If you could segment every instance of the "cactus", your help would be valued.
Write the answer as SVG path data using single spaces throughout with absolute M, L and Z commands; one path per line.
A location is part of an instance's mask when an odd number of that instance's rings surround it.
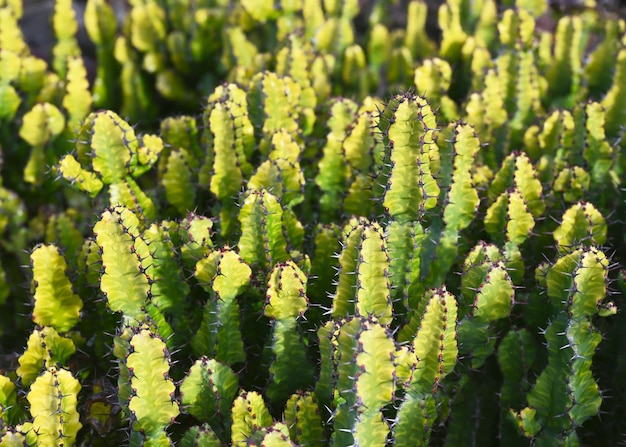
M 108 111 L 91 113 L 85 120 L 79 132 L 76 145 L 77 157 L 69 154 L 60 159 L 60 171 L 62 176 L 78 188 L 93 196 L 97 195 L 103 184 L 108 185 L 109 199 L 111 206 L 124 205 L 134 210 L 148 219 L 154 218 L 156 210 L 153 202 L 140 188 L 134 179 L 149 170 L 156 161 L 163 148 L 163 141 L 157 135 L 146 135 L 137 137 L 133 129 L 115 113 Z
M 437 126 L 434 113 L 425 99 L 419 96 L 405 95 L 394 97 L 387 105 L 381 116 L 380 124 L 386 149 L 383 163 L 387 166 L 392 166 L 391 172 L 383 170 L 383 178 L 386 183 L 383 204 L 390 217 L 403 222 L 421 219 L 425 213 L 436 205 L 440 190 L 433 176 L 432 166 L 438 158 L 438 151 L 433 139 L 434 130 Z
M 553 319 L 545 334 L 548 345 L 548 363 L 528 395 L 528 407 L 514 413 L 522 433 L 529 437 L 536 437 L 538 442 L 552 442 L 556 441 L 577 443 L 578 439 L 575 428 L 597 412 L 602 399 L 597 385 L 590 371 L 591 359 L 602 337 L 592 325 L 590 319 L 597 313 L 605 297 L 608 261 L 602 252 L 594 248 L 576 250 L 560 258 L 548 271 L 546 279 L 548 296 L 553 310 Z
M 290 439 L 295 443 L 304 447 L 319 446 L 325 445 L 325 437 L 323 431 L 322 422 L 320 416 L 319 406 L 313 393 L 299 393 L 291 396 L 287 402 L 285 409 L 285 423 L 289 426 Z
M 272 271 L 268 284 L 267 299 L 264 309 L 264 314 L 273 320 L 271 339 L 271 353 L 272 359 L 269 371 L 271 380 L 267 390 L 267 396 L 273 403 L 279 401 L 282 405 L 293 392 L 310 386 L 313 381 L 313 368 L 307 358 L 306 347 L 303 343 L 298 330 L 298 317 L 303 315 L 307 311 L 306 280 L 304 272 L 292 261 L 288 261 L 284 264 L 277 264 Z
M 241 392 L 239 396 L 235 398 L 232 408 L 232 416 L 231 441 L 234 446 L 246 445 L 247 440 L 256 432 L 272 425 L 272 418 L 266 406 L 262 396 L 256 392 Z
M 61 332 L 67 332 L 76 324 L 83 304 L 79 296 L 73 293 L 71 284 L 65 273 L 68 265 L 56 246 L 49 245 L 36 248 L 31 255 L 35 291 L 34 296 L 35 304 L 33 312 L 33 321 L 42 326 L 50 326 Z
M 37 435 L 37 445 L 45 446 L 70 445 L 74 444 L 78 432 L 82 426 L 79 420 L 79 414 L 77 410 L 77 396 L 81 388 L 80 384 L 68 370 L 51 367 L 35 380 L 31 386 L 27 398 L 30 405 L 30 412 L 33 417 L 32 429 Z
M 169 354 L 164 342 L 148 330 L 142 329 L 132 336 L 129 342 L 125 365 L 129 372 L 129 379 L 132 392 L 128 404 L 131 417 L 133 431 L 146 440 L 168 439 L 164 430 L 179 413 L 179 409 L 175 394 L 175 386 L 169 375 Z
M 221 439 L 230 439 L 230 410 L 238 390 L 237 389 L 238 381 L 237 377 L 229 367 L 214 360 L 203 357 L 194 363 L 180 386 L 180 390 L 182 397 L 181 404 L 187 407 L 186 411 L 201 421 L 209 423 L 212 431 L 220 435 Z
M 257 191 L 251 191 L 245 199 L 239 213 L 239 218 L 242 233 L 239 242 L 240 254 L 245 261 L 252 265 L 257 265 L 261 268 L 268 268 L 279 262 L 283 262 L 288 259 L 293 250 L 297 250 L 301 245 L 304 231 L 302 225 L 288 209 L 283 210 L 277 198 L 266 190 Z
M 33 149 L 27 164 L 24 169 L 24 181 L 37 185 L 43 181 L 44 174 L 47 168 L 48 161 L 48 157 L 46 153 L 46 147 L 65 129 L 65 118 L 59 109 L 52 104 L 46 103 L 35 105 L 29 112 L 24 115 L 23 122 L 20 132 L 20 137 L 33 147 Z
M 392 317 L 392 306 L 387 275 L 388 258 L 381 227 L 376 224 L 371 224 L 364 220 L 351 222 L 344 231 L 344 246 L 339 259 L 340 268 L 336 294 L 333 298 L 332 317 L 339 318 L 355 315 L 366 317 L 375 315 L 382 325 L 390 325 Z
M 213 252 L 198 262 L 195 274 L 197 279 L 210 296 L 204 307 L 202 324 L 195 337 L 192 341 L 192 347 L 197 355 L 208 355 L 223 363 L 231 365 L 245 361 L 245 355 L 240 326 L 240 307 L 236 299 L 248 286 L 252 272 L 250 268 L 235 252 L 227 250 Z

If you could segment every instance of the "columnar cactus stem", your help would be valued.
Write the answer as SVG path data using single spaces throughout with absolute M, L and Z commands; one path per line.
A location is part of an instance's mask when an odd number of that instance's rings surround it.
M 321 447 L 327 444 L 323 430 L 318 403 L 314 393 L 307 392 L 292 395 L 287 402 L 285 410 L 285 422 L 289 428 L 290 436 L 291 440 L 302 447 Z
M 438 150 L 433 138 L 437 125 L 434 113 L 425 99 L 421 97 L 408 94 L 403 96 L 396 96 L 389 102 L 382 114 L 380 124 L 386 148 L 382 181 L 386 183 L 383 204 L 389 215 L 394 219 L 402 222 L 421 219 L 425 212 L 435 207 L 439 193 L 439 187 L 433 176 L 432 166 L 438 159 Z
M 266 189 L 258 191 L 251 191 L 245 199 L 239 213 L 239 220 L 241 224 L 241 236 L 239 242 L 239 248 L 241 256 L 247 263 L 258 266 L 263 269 L 271 267 L 277 263 L 286 261 L 294 250 L 299 250 L 301 246 L 304 230 L 301 224 L 289 209 L 283 209 L 277 198 Z
M 209 422 L 211 431 L 215 432 L 224 441 L 230 439 L 230 433 L 231 415 L 230 410 L 238 390 L 238 379 L 234 372 L 227 366 L 212 359 L 203 357 L 195 362 L 180 385 L 180 391 L 182 398 L 182 405 L 186 407 L 186 411 L 202 422 Z
M 29 337 L 26 350 L 18 360 L 20 366 L 17 369 L 16 373 L 21 379 L 23 385 L 28 386 L 44 371 L 53 367 L 66 367 L 69 359 L 75 353 L 76 349 L 74 342 L 70 339 L 62 336 L 52 327 L 45 327 L 40 330 L 35 329 Z
M 382 231 L 379 225 L 362 220 L 358 221 L 352 220 L 345 230 L 345 239 L 344 246 L 339 259 L 340 269 L 336 295 L 334 296 L 332 314 L 334 318 L 340 318 L 355 315 L 366 317 L 371 316 L 376 316 L 382 325 L 390 325 L 392 318 L 392 307 L 388 274 L 389 260 Z
M 246 360 L 240 326 L 240 308 L 236 299 L 249 285 L 251 274 L 251 269 L 235 252 L 228 250 L 212 252 L 196 264 L 195 276 L 203 287 L 210 295 L 204 307 L 202 324 L 191 344 L 196 356 L 205 355 L 213 357 L 218 361 L 232 365 Z
M 57 247 L 52 245 L 42 245 L 35 249 L 31 255 L 33 272 L 34 294 L 35 306 L 33 312 L 33 321 L 42 326 L 51 326 L 61 332 L 67 332 L 75 326 L 79 319 L 80 312 L 83 306 L 81 298 L 73 292 L 71 283 L 66 274 L 67 264 L 64 257 L 60 253 Z
M 249 392 L 242 391 L 239 396 L 235 399 L 232 408 L 232 417 L 231 440 L 233 446 L 242 447 L 248 445 L 246 442 L 255 432 L 271 426 L 273 422 L 272 418 L 266 406 L 262 396 L 258 393 L 253 391 Z
M 175 393 L 175 386 L 171 378 L 169 378 L 170 358 L 166 345 L 160 338 L 148 330 L 142 329 L 132 336 L 129 342 L 125 365 L 129 372 L 130 386 L 132 390 L 128 405 L 132 420 L 133 430 L 140 433 L 145 440 L 168 439 L 164 430 L 179 413 L 179 408 Z
M 138 229 L 139 222 L 136 216 L 126 208 L 116 208 L 109 211 L 105 211 L 94 227 L 94 233 L 98 244 L 102 250 L 103 273 L 100 286 L 112 311 L 122 311 L 126 316 L 141 320 L 145 314 L 145 308 L 150 288 L 150 283 L 145 271 L 146 266 L 151 264 L 151 260 L 142 258 L 140 254 L 148 254 L 149 250 L 144 240 L 140 237 Z
M 306 276 L 292 260 L 282 264 L 277 264 L 272 271 L 268 283 L 267 298 L 264 309 L 264 315 L 272 319 L 272 333 L 268 350 L 271 350 L 270 381 L 267 391 L 267 395 L 273 404 L 277 403 L 282 407 L 289 396 L 296 391 L 304 389 L 312 384 L 314 371 L 312 366 L 307 357 L 306 347 L 298 327 L 298 318 L 306 312 L 308 305 L 308 299 L 306 295 Z
M 80 383 L 72 375 L 69 371 L 52 367 L 37 378 L 30 388 L 27 398 L 30 404 L 30 411 L 33 418 L 33 429 L 37 436 L 37 445 L 46 446 L 73 445 L 76 439 L 77 434 L 82 425 L 79 421 L 79 414 L 77 410 L 77 396 L 81 389 Z

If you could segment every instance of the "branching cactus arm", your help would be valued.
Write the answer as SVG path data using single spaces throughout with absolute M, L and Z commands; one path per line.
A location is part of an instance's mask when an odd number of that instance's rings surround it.
M 327 218 L 335 216 L 339 212 L 339 208 L 344 199 L 346 184 L 350 174 L 343 147 L 344 141 L 357 113 L 357 106 L 353 101 L 346 99 L 338 99 L 330 106 L 330 117 L 328 121 L 329 132 L 323 150 L 323 156 L 319 164 L 319 172 L 315 179 L 316 183 L 323 192 L 320 202 L 323 212 Z
M 26 350 L 18 360 L 19 366 L 16 371 L 17 374 L 21 379 L 23 385 L 28 386 L 44 371 L 48 368 L 55 367 L 66 367 L 71 356 L 75 353 L 76 349 L 74 342 L 70 339 L 62 336 L 52 327 L 45 327 L 40 330 L 35 329 L 29 337 Z
M 204 424 L 201 426 L 196 426 L 189 428 L 180 441 L 180 447 L 220 447 L 223 445 L 218 437 L 208 424 Z
M 393 221 L 387 226 L 385 236 L 389 260 L 389 278 L 394 314 L 400 315 L 418 307 L 418 301 L 425 291 L 424 285 L 421 279 L 421 259 L 420 254 L 425 237 L 424 230 L 418 222 L 401 223 Z
M 601 245 L 606 242 L 607 228 L 606 220 L 593 204 L 580 202 L 571 206 L 563 215 L 561 225 L 554 232 L 554 238 L 558 245 L 559 251 L 563 253 L 571 252 L 577 248 L 579 244 L 590 245 Z
M 47 168 L 49 155 L 47 150 L 54 139 L 62 133 L 65 127 L 65 118 L 62 113 L 55 105 L 45 102 L 36 104 L 32 109 L 23 116 L 23 121 L 19 133 L 20 137 L 32 146 L 32 150 L 28 162 L 24 169 L 24 180 L 29 183 L 36 185 L 42 184 L 44 178 L 44 174 Z
M 350 445 L 355 442 L 359 445 L 378 446 L 384 445 L 390 429 L 381 412 L 382 408 L 391 403 L 395 389 L 393 355 L 395 351 L 395 346 L 385 327 L 374 321 L 361 317 L 356 317 L 341 323 L 337 336 L 337 389 L 336 394 L 337 408 L 334 417 L 334 434 L 331 442 L 335 445 Z
M 117 30 L 117 21 L 112 7 L 105 0 L 92 0 L 87 3 L 84 18 L 85 27 L 90 38 L 96 45 L 96 54 L 98 59 L 96 77 L 93 87 L 93 97 L 94 103 L 97 107 L 108 108 L 112 107 L 116 102 L 114 97 L 115 81 L 115 76 L 119 70 L 114 55 L 114 49 L 115 37 Z
M 79 128 L 82 121 L 88 115 L 92 108 L 92 97 L 89 88 L 89 82 L 87 76 L 87 72 L 82 59 L 77 57 L 67 59 L 67 70 L 66 93 L 63 99 L 63 106 L 69 115 L 67 126 L 68 130 L 72 132 Z
M 548 345 L 548 363 L 528 395 L 528 407 L 513 413 L 523 434 L 540 442 L 552 442 L 557 439 L 563 442 L 578 442 L 576 428 L 597 412 L 602 401 L 599 390 L 590 369 L 593 355 L 602 338 L 600 333 L 592 326 L 591 318 L 600 311 L 606 292 L 608 260 L 602 252 L 593 248 L 579 249 L 563 256 L 548 270 L 546 278 L 548 296 L 556 313 L 545 334 Z
M 358 221 L 354 220 L 347 226 L 344 247 L 339 259 L 340 269 L 336 295 L 333 301 L 332 315 L 336 318 L 341 318 L 349 315 L 376 316 L 382 324 L 387 325 L 391 323 L 392 315 L 392 306 L 388 276 L 389 260 L 382 231 L 378 224 L 371 224 L 364 220 Z
M 80 57 L 80 50 L 76 36 L 78 29 L 78 24 L 71 0 L 56 0 L 55 5 L 54 14 L 52 18 L 53 26 L 57 41 L 52 50 L 53 54 L 53 58 L 52 65 L 56 73 L 64 80 L 68 74 L 68 58 Z
M 287 260 L 290 255 L 291 248 L 298 249 L 298 247 L 292 247 L 292 242 L 296 242 L 291 235 L 303 235 L 302 225 L 295 219 L 288 218 L 289 210 L 283 210 L 280 203 L 275 196 L 266 190 L 250 192 L 244 201 L 239 214 L 242 232 L 239 242 L 239 248 L 242 258 L 251 265 L 257 265 L 262 268 L 266 268 Z

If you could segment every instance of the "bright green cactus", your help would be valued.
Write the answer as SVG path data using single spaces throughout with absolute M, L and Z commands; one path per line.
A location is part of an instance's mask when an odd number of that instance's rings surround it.
M 431 103 L 432 107 L 441 107 L 438 114 L 441 119 L 448 121 L 458 117 L 457 106 L 447 94 L 449 89 L 452 78 L 452 69 L 449 63 L 442 59 L 436 58 L 426 59 L 419 67 L 415 69 L 415 85 L 418 92 L 428 98 Z
M 50 162 L 49 158 L 51 154 L 46 150 L 55 138 L 61 134 L 65 127 L 66 123 L 65 118 L 59 109 L 52 104 L 46 103 L 36 105 L 28 112 L 23 116 L 23 122 L 20 132 L 20 137 L 24 140 L 33 148 L 27 164 L 24 169 L 24 181 L 37 185 L 43 181 L 44 174 L 47 169 Z
M 472 367 L 477 368 L 481 366 L 487 357 L 493 353 L 495 339 L 492 335 L 493 330 L 492 326 L 496 321 L 509 316 L 515 300 L 515 290 L 505 262 L 497 259 L 499 252 L 491 259 L 487 256 L 480 262 L 480 251 L 474 250 L 468 257 L 464 266 L 465 273 L 462 280 L 463 300 L 463 311 L 468 312 L 459 324 L 459 341 L 461 353 L 472 355 Z
M 27 348 L 23 355 L 18 359 L 20 365 L 16 371 L 23 384 L 28 386 L 40 375 L 42 371 L 52 367 L 61 366 L 67 366 L 68 361 L 71 356 L 76 350 L 75 345 L 71 339 L 61 336 L 53 327 L 45 327 L 40 330 L 34 329 L 28 340 Z
M 102 214 L 101 218 L 94 227 L 94 233 L 98 244 L 102 249 L 103 272 L 100 287 L 106 298 L 108 304 L 112 311 L 121 311 L 126 315 L 140 321 L 145 312 L 145 306 L 150 288 L 150 284 L 146 275 L 141 256 L 149 250 L 144 240 L 140 237 L 138 228 L 139 220 L 130 210 L 123 208 L 115 208 Z
M 555 34 L 554 54 L 553 59 L 549 64 L 550 68 L 546 77 L 548 83 L 549 95 L 556 101 L 561 102 L 565 105 L 571 104 L 572 98 L 576 96 L 581 85 L 582 61 L 583 58 L 581 54 L 584 49 L 585 42 L 583 39 L 583 21 L 582 17 L 565 17 L 559 20 Z
M 345 191 L 348 174 L 348 167 L 345 161 L 342 144 L 346 137 L 349 126 L 353 123 L 358 106 L 352 101 L 345 99 L 337 99 L 330 107 L 330 118 L 328 122 L 329 131 L 323 151 L 323 156 L 319 164 L 319 173 L 315 180 L 323 194 L 320 200 L 323 212 L 330 216 L 337 213 Z
M 554 238 L 557 243 L 560 252 L 565 253 L 573 251 L 577 248 L 579 244 L 590 245 L 602 245 L 606 240 L 606 236 L 607 228 L 605 219 L 595 207 L 590 203 L 576 203 L 569 208 L 563 215 L 561 225 L 554 232 Z
M 347 131 L 342 144 L 343 153 L 348 164 L 348 181 L 349 185 L 344 200 L 344 211 L 352 215 L 368 217 L 372 215 L 375 208 L 374 196 L 376 188 L 376 177 L 381 169 L 384 150 L 379 137 L 375 134 L 376 122 L 375 118 L 379 105 L 376 100 L 369 97 L 364 99 L 363 104 L 359 109 L 354 121 Z
M 89 83 L 86 69 L 81 58 L 76 57 L 67 59 L 66 94 L 63 99 L 63 106 L 68 114 L 67 126 L 70 131 L 74 131 L 78 129 L 81 123 L 87 116 L 90 112 L 92 108 L 92 97 L 89 88 Z
M 248 160 L 251 157 L 254 143 L 254 129 L 247 112 L 247 103 L 246 92 L 234 84 L 228 84 L 217 89 L 209 99 L 209 105 L 204 116 L 205 129 L 204 142 L 207 146 L 205 162 L 199 175 L 200 184 L 209 185 L 211 191 L 221 203 L 222 207 L 221 216 L 223 234 L 228 235 L 233 231 L 232 224 L 237 211 L 233 199 L 239 195 L 244 181 L 251 174 L 252 168 Z
M 93 93 L 94 104 L 98 107 L 112 107 L 116 102 L 114 98 L 114 84 L 118 69 L 114 56 L 115 35 L 117 30 L 117 23 L 113 9 L 105 0 L 90 0 L 87 4 L 84 17 L 84 22 L 86 30 L 91 40 L 96 44 L 97 68 L 96 79 L 94 80 Z
M 304 273 L 292 260 L 282 264 L 277 264 L 272 271 L 268 282 L 267 299 L 264 309 L 264 314 L 273 320 L 270 346 L 271 350 L 270 381 L 267 391 L 267 396 L 273 402 L 279 402 L 283 404 L 292 393 L 310 386 L 313 381 L 314 369 L 307 357 L 306 347 L 302 340 L 302 335 L 298 327 L 298 318 L 306 312 L 308 305 L 308 300 L 306 296 L 306 277 Z
M 166 345 L 160 338 L 145 328 L 135 333 L 129 341 L 129 349 L 125 361 L 125 365 L 129 372 L 129 379 L 132 392 L 128 404 L 134 433 L 139 432 L 141 437 L 147 441 L 151 439 L 167 439 L 167 435 L 164 430 L 179 413 L 179 405 L 175 395 L 175 387 L 173 380 L 169 378 L 170 360 Z
M 17 390 L 15 384 L 6 376 L 2 375 L 0 378 L 0 420 L 4 426 L 12 426 L 16 423 L 20 412 L 17 402 Z
M 420 252 L 424 260 L 422 268 L 422 276 L 429 275 L 429 285 L 437 287 L 441 285 L 457 257 L 460 233 L 471 224 L 474 218 L 480 201 L 471 176 L 472 163 L 480 148 L 480 142 L 473 128 L 459 123 L 454 125 L 450 128 L 451 134 L 441 132 L 448 142 L 447 146 L 440 148 L 439 171 L 439 186 L 442 191 L 446 191 L 443 201 L 444 210 L 442 218 L 434 217 L 429 228 L 428 242 L 425 243 L 427 249 Z M 431 263 L 429 258 L 432 254 L 432 247 L 436 248 L 434 259 Z
M 258 393 L 253 391 L 249 392 L 242 391 L 238 397 L 233 401 L 232 411 L 231 442 L 233 446 L 246 446 L 248 438 L 257 432 L 272 425 L 273 420 L 267 408 L 262 396 Z
M 0 106 L 0 118 L 10 120 L 14 117 L 21 102 L 22 101 L 14 87 L 11 83 L 17 80 L 20 72 L 21 62 L 18 54 L 3 47 L 0 50 L 0 96 L 2 99 L 2 106 Z
M 0 445 L 69 444 L 46 428 L 64 420 L 25 413 L 44 376 L 71 368 L 85 390 L 72 413 L 71 443 L 86 445 L 445 445 L 613 445 L 623 431 L 621 338 L 622 322 L 617 304 L 604 302 L 604 294 L 624 292 L 622 257 L 623 172 L 623 21 L 599 14 L 592 0 L 581 10 L 555 10 L 542 0 L 478 1 L 447 0 L 440 10 L 441 45 L 433 44 L 426 2 L 312 0 L 267 2 L 134 0 L 120 29 L 111 7 L 100 0 L 89 0 L 85 21 L 98 55 L 97 79 L 89 89 L 84 62 L 73 55 L 75 20 L 66 0 L 58 2 L 54 20 L 57 47 L 50 66 L 29 52 L 18 26 L 22 2 L 0 0 L 0 145 L 2 168 L 0 195 L 0 300 L 3 349 L 20 351 L 23 334 L 29 337 L 14 373 L 3 355 L 0 382 Z M 32 252 L 34 309 L 23 307 L 29 297 L 16 280 Z M 409 2 L 406 29 L 386 13 Z M 46 182 L 57 175 L 71 182 L 80 192 Z M 613 390 L 617 398 L 602 403 L 603 389 Z M 201 116 L 191 109 L 206 97 Z M 610 262 L 597 246 L 610 246 Z M 31 311 L 32 321 L 11 317 Z M 52 392 L 62 407 L 67 396 Z M 390 98 L 386 105 L 368 95 Z
M 425 27 L 427 20 L 428 6 L 424 0 L 411 0 L 407 8 L 407 22 L 404 46 L 410 50 L 414 61 L 430 55 L 435 49 L 435 45 L 429 38 L 425 31 Z
M 83 236 L 81 229 L 81 218 L 72 208 L 66 212 L 50 216 L 45 229 L 45 240 L 46 244 L 52 244 L 60 247 L 67 262 L 73 267 L 77 264 L 79 252 L 84 243 Z
M 394 219 L 400 221 L 408 221 L 420 219 L 425 212 L 435 207 L 440 190 L 433 176 L 433 166 L 438 159 L 438 150 L 433 138 L 437 126 L 435 114 L 426 100 L 421 97 L 407 94 L 394 97 L 388 104 L 381 115 L 380 126 L 384 138 L 385 150 L 383 177 L 380 181 L 386 181 L 383 204 L 389 215 Z
M 28 50 L 21 31 L 18 25 L 18 20 L 22 13 L 21 8 L 14 8 L 12 4 L 0 7 L 0 35 L 0 48 L 15 52 L 15 53 L 20 54 Z
M 299 162 L 300 155 L 302 151 L 299 145 L 290 134 L 282 130 L 274 134 L 271 141 L 272 149 L 267 160 L 260 165 L 248 182 L 248 189 L 258 191 L 265 189 L 273 193 L 283 206 L 290 208 L 300 203 L 304 200 L 303 192 L 305 181 Z
M 80 57 L 80 50 L 76 36 L 78 29 L 78 25 L 75 13 L 70 0 L 56 0 L 54 14 L 52 19 L 56 38 L 57 41 L 52 50 L 53 54 L 53 60 L 52 65 L 56 73 L 63 79 L 70 76 L 70 72 L 68 58 L 75 58 Z
M 72 445 L 76 440 L 76 436 L 82 425 L 79 421 L 79 414 L 77 408 L 77 398 L 81 388 L 79 381 L 73 377 L 71 372 L 64 369 L 58 369 L 51 367 L 38 377 L 31 386 L 27 398 L 30 405 L 30 412 L 33 417 L 32 429 L 37 435 L 37 445 L 48 446 Z
M 336 293 L 333 298 L 332 317 L 337 318 L 343 318 L 352 315 L 367 317 L 374 316 L 384 325 L 390 325 L 392 318 L 392 306 L 387 269 L 389 264 L 389 256 L 386 249 L 382 230 L 378 224 L 370 223 L 364 220 L 353 220 L 345 227 L 343 249 L 339 258 L 340 267 Z
M 355 317 L 350 319 L 341 321 L 333 335 L 336 350 L 331 358 L 322 357 L 322 369 L 328 361 L 336 367 L 335 410 L 333 416 L 334 433 L 331 439 L 331 445 L 351 445 L 355 443 L 362 445 L 383 445 L 390 430 L 388 423 L 383 419 L 381 411 L 383 407 L 391 403 L 395 388 L 393 376 L 394 372 L 393 356 L 395 346 L 385 327 L 374 320 L 369 320 L 365 317 Z
M 173 233 L 170 237 L 174 239 L 180 238 L 180 242 L 174 245 L 180 246 L 181 255 L 183 263 L 187 268 L 194 268 L 197 262 L 210 252 L 213 246 L 212 236 L 213 222 L 211 219 L 193 214 L 189 214 L 177 227 L 178 232 L 174 234 L 175 229 L 169 229 Z
M 183 437 L 180 442 L 180 447 L 219 447 L 222 445 L 217 436 L 208 424 L 204 424 L 201 426 L 195 426 L 190 428 Z
M 283 209 L 277 198 L 266 190 L 252 191 L 245 197 L 238 216 L 241 226 L 241 236 L 238 244 L 241 256 L 249 265 L 257 265 L 261 268 L 268 268 L 279 262 L 285 262 L 295 250 L 299 250 L 303 242 L 304 230 L 302 224 L 296 220 L 295 215 L 288 209 Z
M 60 162 L 60 171 L 62 176 L 79 189 L 95 197 L 104 185 L 108 186 L 110 206 L 122 205 L 130 208 L 148 219 L 154 218 L 156 212 L 154 203 L 140 188 L 134 178 L 142 175 L 150 169 L 156 162 L 160 153 L 163 149 L 163 140 L 155 135 L 137 136 L 131 126 L 111 110 L 91 113 L 85 120 L 78 134 L 76 145 L 76 157 L 70 154 L 64 156 Z
M 403 401 L 400 405 L 393 427 L 397 444 L 402 446 L 417 445 L 428 445 L 434 421 L 437 417 L 436 402 L 434 398 L 439 390 L 440 383 L 453 369 L 457 361 L 458 349 L 456 338 L 457 303 L 454 296 L 444 289 L 429 290 L 424 297 L 425 304 L 420 313 L 418 327 L 408 351 L 397 353 L 397 369 L 410 371 L 410 377 L 404 377 L 407 390 Z
M 233 251 L 225 249 L 221 251 L 214 251 L 196 263 L 195 275 L 201 285 L 210 295 L 204 307 L 202 323 L 191 344 L 196 355 L 205 355 L 213 357 L 218 361 L 229 365 L 244 362 L 246 358 L 241 331 L 240 312 L 240 305 L 236 299 L 249 285 L 252 272 L 249 266 Z

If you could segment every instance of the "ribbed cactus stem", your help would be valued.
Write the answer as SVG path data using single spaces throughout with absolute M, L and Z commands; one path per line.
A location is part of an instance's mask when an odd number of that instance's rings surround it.
M 392 319 L 392 307 L 388 274 L 389 259 L 382 230 L 378 224 L 370 223 L 365 220 L 353 220 L 346 228 L 344 247 L 339 259 L 340 269 L 336 295 L 333 301 L 332 315 L 337 318 L 349 315 L 376 316 L 382 324 L 390 324 Z
M 438 150 L 433 138 L 437 124 L 434 112 L 424 97 L 407 94 L 400 96 L 395 96 L 387 105 L 380 118 L 380 126 L 386 147 L 385 164 L 382 181 L 386 182 L 383 204 L 390 216 L 399 221 L 408 221 L 421 219 L 425 212 L 435 207 L 439 194 L 439 188 L 434 178 L 431 166 L 438 159 Z

